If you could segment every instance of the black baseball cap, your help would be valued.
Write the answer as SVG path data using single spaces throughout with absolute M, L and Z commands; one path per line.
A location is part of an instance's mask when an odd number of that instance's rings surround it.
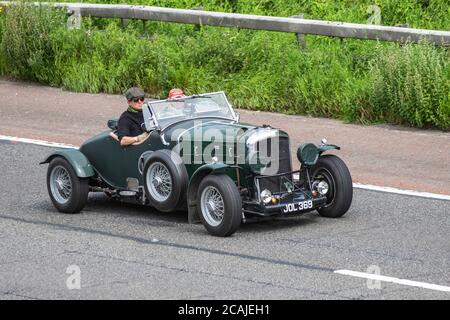
M 125 92 L 125 96 L 127 100 L 132 100 L 140 98 L 143 98 L 145 95 L 144 91 L 141 89 L 137 87 L 131 87 Z

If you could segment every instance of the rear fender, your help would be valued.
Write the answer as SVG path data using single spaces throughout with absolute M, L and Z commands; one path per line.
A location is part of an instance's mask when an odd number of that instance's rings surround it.
M 93 168 L 86 156 L 77 149 L 61 149 L 57 150 L 48 156 L 44 161 L 40 162 L 40 164 L 50 163 L 49 162 L 56 157 L 61 157 L 67 160 L 72 166 L 76 173 L 78 177 L 83 178 L 91 177 L 95 175 L 94 169 Z

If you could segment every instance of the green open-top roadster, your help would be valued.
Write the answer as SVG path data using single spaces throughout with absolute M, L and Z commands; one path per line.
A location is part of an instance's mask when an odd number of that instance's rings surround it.
M 300 163 L 295 171 L 291 162 L 289 135 L 285 132 L 266 125 L 258 126 L 240 123 L 239 119 L 223 92 L 218 92 L 184 97 L 179 99 L 147 102 L 143 107 L 145 134 L 144 139 L 130 146 L 121 146 L 116 136 L 117 120 L 108 120 L 109 130 L 101 133 L 88 140 L 78 149 L 62 149 L 54 152 L 41 163 L 49 163 L 47 177 L 47 187 L 52 202 L 59 211 L 67 213 L 81 212 L 87 201 L 89 192 L 103 192 L 111 197 L 150 206 L 164 212 L 187 210 L 189 223 L 202 222 L 209 233 L 218 236 L 228 236 L 234 233 L 242 222 L 250 218 L 273 216 L 296 215 L 313 210 L 326 217 L 339 217 L 346 213 L 351 204 L 353 191 L 350 173 L 342 160 L 334 155 L 323 155 L 324 151 L 340 148 L 323 140 L 318 146 L 311 143 L 301 144 L 296 151 Z

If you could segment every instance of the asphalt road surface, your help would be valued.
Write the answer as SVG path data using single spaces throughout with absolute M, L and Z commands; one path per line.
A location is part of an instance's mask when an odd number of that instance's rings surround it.
M 0 299 L 450 299 L 450 273 L 450 201 L 423 198 L 355 189 L 353 204 L 348 213 L 340 219 L 325 219 L 312 212 L 298 217 L 244 224 L 231 238 L 218 238 L 209 236 L 202 225 L 188 225 L 186 213 L 181 212 L 166 214 L 156 212 L 148 208 L 113 201 L 100 194 L 92 194 L 87 205 L 81 214 L 69 215 L 58 213 L 49 199 L 46 188 L 46 166 L 37 163 L 52 151 L 50 147 L 0 141 Z M 382 281 L 356 277 L 351 272 L 360 272 L 385 276 Z

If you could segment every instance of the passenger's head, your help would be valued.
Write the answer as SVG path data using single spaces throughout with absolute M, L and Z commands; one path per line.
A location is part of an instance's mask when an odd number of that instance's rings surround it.
M 143 109 L 142 108 L 143 103 L 145 99 L 145 94 L 143 90 L 137 87 L 131 87 L 126 91 L 125 96 L 128 102 L 128 105 L 134 109 L 139 110 Z
M 179 88 L 175 88 L 170 90 L 168 95 L 168 99 L 176 99 L 180 98 L 185 97 L 185 95 L 182 89 Z

